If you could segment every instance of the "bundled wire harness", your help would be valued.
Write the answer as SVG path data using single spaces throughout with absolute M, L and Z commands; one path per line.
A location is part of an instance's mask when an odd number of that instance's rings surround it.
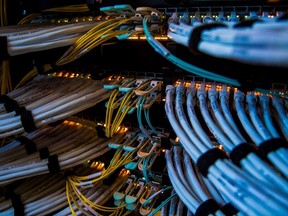
M 230 203 L 234 206 L 235 210 L 244 215 L 280 215 L 287 211 L 287 189 L 288 182 L 286 177 L 287 163 L 285 156 L 287 149 L 287 143 L 283 140 L 283 136 L 277 133 L 278 136 L 273 139 L 268 130 L 261 121 L 258 112 L 256 112 L 254 94 L 246 96 L 249 108 L 250 117 L 253 122 L 253 126 L 245 115 L 244 107 L 237 101 L 241 95 L 240 91 L 235 90 L 235 106 L 239 117 L 245 129 L 255 143 L 246 140 L 236 125 L 234 117 L 232 117 L 228 102 L 229 98 L 228 89 L 226 85 L 207 84 L 206 82 L 199 83 L 192 82 L 186 85 L 180 85 L 176 87 L 172 86 L 167 86 L 166 91 L 166 101 L 165 110 L 172 127 L 179 138 L 181 144 L 191 159 L 197 166 L 203 177 L 207 178 L 222 198 L 222 202 L 216 204 L 203 200 L 198 200 L 189 195 L 187 191 L 189 187 L 184 188 L 183 179 L 178 171 L 182 169 L 177 160 L 173 162 L 172 150 L 166 150 L 166 158 L 169 176 L 174 187 L 180 199 L 184 202 L 191 212 L 195 214 L 199 211 L 204 209 L 215 215 L 221 214 L 223 204 Z M 195 111 L 196 101 L 197 97 L 201 115 L 209 129 L 219 143 L 216 147 L 210 138 L 205 132 Z M 271 120 L 266 116 L 264 121 L 275 134 L 276 127 L 273 127 Z M 183 105 L 186 92 L 187 115 L 184 109 Z M 265 137 L 257 139 L 261 131 L 264 136 L 264 131 L 266 131 Z M 174 150 L 174 158 L 180 152 Z M 266 161 L 267 153 L 269 160 L 273 165 Z M 268 198 L 271 202 L 265 202 Z M 217 103 L 221 101 L 221 106 Z M 266 111 L 265 116 L 268 111 L 266 106 Z M 195 199 L 195 203 L 190 201 Z M 252 104 L 250 100 L 254 101 Z
M 1 207 L 0 209 L 1 215 L 25 214 L 26 215 L 45 215 L 49 214 L 58 215 L 67 215 L 72 214 L 76 215 L 81 214 L 89 214 L 97 215 L 97 212 L 91 210 L 91 206 L 85 206 L 83 203 L 83 198 L 90 199 L 94 206 L 98 206 L 98 208 L 102 208 L 104 213 L 110 208 L 104 204 L 113 196 L 114 191 L 117 191 L 120 186 L 124 183 L 128 176 L 126 172 L 122 171 L 118 175 L 116 180 L 107 185 L 102 182 L 102 181 L 88 187 L 83 187 L 79 188 L 84 197 L 78 197 L 74 195 L 70 189 L 65 187 L 65 174 L 45 174 L 28 178 L 22 181 L 18 181 L 15 187 L 11 188 L 12 185 L 6 185 L 4 188 L 6 189 L 5 196 L 1 196 Z M 94 168 L 79 166 L 73 168 L 73 172 L 80 174 L 89 174 Z
M 0 132 L 0 137 L 2 138 L 21 133 L 25 131 L 27 132 L 31 132 L 41 126 L 64 119 L 64 118 L 77 113 L 95 105 L 95 104 L 108 98 L 110 94 L 109 90 L 103 88 L 104 82 L 111 83 L 120 81 L 109 78 L 105 80 L 99 81 L 88 79 L 43 76 L 39 75 L 30 82 L 23 86 L 5 95 L 1 95 L 0 113 L 0 123 L 1 127 Z
M 244 21 L 240 21 L 236 16 L 236 12 L 234 12 L 234 18 L 226 19 L 219 19 L 220 15 L 217 19 L 210 17 L 208 23 L 206 17 L 195 22 L 182 23 L 177 19 L 177 15 L 172 16 L 168 24 L 168 35 L 172 40 L 193 50 L 217 57 L 234 60 L 245 63 L 269 66 L 287 67 L 287 57 L 288 53 L 286 48 L 288 43 L 287 36 L 287 19 L 285 19 L 285 14 L 268 18 L 264 16 L 258 16 L 252 13 Z
M 108 143 L 112 141 L 97 137 L 98 136 L 95 128 L 86 126 L 78 123 L 67 121 L 64 122 L 55 127 L 46 126 L 24 136 L 20 136 L 14 141 L 4 146 L 0 149 L 1 153 L 1 177 L 0 184 L 3 185 L 16 180 L 46 173 L 56 173 L 61 170 L 65 170 L 76 166 L 87 161 L 98 157 L 109 151 Z

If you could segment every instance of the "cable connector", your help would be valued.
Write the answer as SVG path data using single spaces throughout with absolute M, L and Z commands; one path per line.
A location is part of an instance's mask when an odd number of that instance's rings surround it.
M 245 94 L 243 92 L 239 91 L 235 91 L 234 94 L 234 98 L 235 102 L 237 100 L 240 102 L 244 102 L 245 98 Z
M 257 103 L 257 99 L 255 95 L 254 96 L 254 92 L 249 92 L 251 93 L 246 94 L 246 102 L 249 104 L 256 104 Z
M 213 96 L 216 100 L 218 97 L 218 92 L 216 90 L 216 85 L 214 82 L 212 85 L 212 89 L 208 91 L 208 95 L 209 99 L 212 99 Z

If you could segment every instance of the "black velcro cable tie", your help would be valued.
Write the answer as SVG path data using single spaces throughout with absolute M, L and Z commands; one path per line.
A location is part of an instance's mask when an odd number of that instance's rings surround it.
M 190 38 L 189 44 L 189 48 L 193 51 L 198 52 L 198 46 L 201 40 L 201 35 L 204 30 L 209 30 L 214 28 L 223 27 L 228 27 L 225 24 L 221 23 L 208 23 L 210 24 L 201 25 L 197 27 L 195 27 L 191 33 Z
M 9 59 L 10 56 L 8 52 L 8 47 L 7 36 L 0 36 L 0 51 L 1 49 L 0 56 L 0 60 L 5 60 Z
M 15 139 L 18 141 L 22 144 L 23 144 L 26 150 L 26 153 L 29 155 L 33 153 L 37 152 L 37 147 L 35 143 L 31 140 L 24 136 L 21 136 Z
M 225 216 L 231 216 L 236 215 L 239 211 L 230 203 L 228 203 L 226 204 L 220 208 L 221 212 L 223 212 Z
M 27 109 L 23 106 L 24 107 L 19 107 L 16 109 L 15 110 L 16 116 L 20 116 L 22 112 L 25 112 L 26 110 Z
M 46 147 L 44 147 L 39 150 L 39 155 L 41 160 L 48 158 L 50 154 L 49 149 Z
M 215 215 L 213 214 L 220 209 L 220 207 L 214 199 L 209 199 L 205 201 L 199 205 L 201 206 L 198 206 L 197 210 L 196 208 L 195 216 L 207 216 L 211 214 Z
M 221 150 L 218 148 L 212 148 L 200 156 L 197 161 L 197 165 L 200 172 L 204 177 L 207 177 L 209 167 L 215 163 L 218 159 L 228 159 L 228 157 L 225 152 Z
M 288 143 L 284 140 L 280 138 L 272 138 L 274 139 L 267 140 L 260 144 L 259 147 L 259 151 L 262 157 L 263 156 L 265 159 L 267 156 L 267 154 L 280 148 L 288 148 Z
M 98 124 L 95 128 L 97 132 L 98 136 L 98 137 L 103 138 L 107 138 L 106 134 L 105 133 L 105 128 L 103 126 L 99 125 Z
M 37 128 L 34 121 L 31 111 L 25 110 L 27 111 L 21 112 L 20 116 L 22 125 L 25 131 L 29 133 L 35 131 Z
M 240 161 L 245 158 L 248 154 L 254 152 L 254 153 L 258 153 L 257 148 L 255 145 L 250 144 L 246 143 L 243 143 L 238 145 L 230 152 L 229 156 L 232 162 L 236 165 L 240 167 Z
M 14 216 L 23 216 L 25 215 L 24 206 L 21 199 L 20 195 L 14 193 L 14 191 L 9 190 L 9 191 L 6 195 L 5 193 L 5 198 L 7 199 L 11 199 L 12 205 L 14 209 Z
M 4 105 L 6 112 L 12 112 L 18 109 L 19 109 L 19 105 L 18 105 L 17 101 L 14 100 L 9 97 L 10 96 L 5 95 L 1 95 L 0 98 L 0 103 L 4 103 Z
M 56 155 L 52 155 L 48 157 L 48 163 L 47 165 L 50 173 L 55 173 L 53 174 L 59 173 L 60 169 L 58 158 L 59 157 L 55 154 Z

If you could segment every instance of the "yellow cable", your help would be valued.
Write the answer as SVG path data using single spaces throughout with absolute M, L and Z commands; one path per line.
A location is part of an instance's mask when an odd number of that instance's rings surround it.
M 31 14 L 30 14 L 21 19 L 18 23 L 18 25 L 28 24 L 28 23 L 37 17 L 41 15 L 42 14 L 37 13 L 33 13 Z
M 106 136 L 108 136 L 109 138 L 110 128 L 111 120 L 113 113 L 114 110 L 113 103 L 118 94 L 119 93 L 117 89 L 114 89 L 111 94 L 108 101 L 106 110 L 105 123 L 105 128 Z
M 79 4 L 75 5 L 69 5 L 61 7 L 50 8 L 48 9 L 42 10 L 42 12 L 88 12 L 89 10 L 89 6 L 88 8 L 87 4 Z
M 22 86 L 29 80 L 38 74 L 38 71 L 36 67 L 34 67 L 31 71 L 26 74 L 16 86 L 14 89 L 16 89 Z
M 57 66 L 69 63 L 80 57 L 94 48 L 100 44 L 118 35 L 123 34 L 129 33 L 130 31 L 125 30 L 113 31 L 114 29 L 127 22 L 131 20 L 131 18 L 127 18 L 129 19 L 125 19 L 118 21 L 119 20 L 114 21 L 109 25 L 101 29 L 98 25 L 96 26 L 78 39 L 64 54 L 56 63 Z M 106 25 L 108 21 L 101 24 Z M 95 32 L 93 31 L 98 30 Z
M 69 206 L 71 212 L 73 216 L 76 216 L 76 214 L 74 210 L 73 209 L 70 198 L 70 193 L 71 195 L 70 189 L 70 185 L 68 181 L 66 181 L 66 196 Z

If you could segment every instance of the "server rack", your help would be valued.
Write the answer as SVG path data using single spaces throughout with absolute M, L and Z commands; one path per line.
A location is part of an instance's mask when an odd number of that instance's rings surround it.
M 284 22 L 288 6 L 281 2 L 252 2 L 245 1 L 229 2 L 187 1 L 115 2 L 98 3 L 90 1 L 88 11 L 63 13 L 59 11 L 50 13 L 47 9 L 31 21 L 48 20 L 61 23 L 66 20 L 80 23 L 81 19 L 97 18 L 101 22 L 106 15 L 100 8 L 113 5 L 130 3 L 135 8 L 145 6 L 149 6 L 163 13 L 163 28 L 155 33 L 155 38 L 174 55 L 197 67 L 238 81 L 241 85 L 235 87 L 191 73 L 167 60 L 150 45 L 144 33 L 122 40 L 113 37 L 95 48 L 80 58 L 68 64 L 54 65 L 67 49 L 68 46 L 10 55 L 6 37 L 1 37 L 1 58 L 10 62 L 11 80 L 13 87 L 32 69 L 37 69 L 38 74 L 35 85 L 44 93 L 35 94 L 38 101 L 52 90 L 65 99 L 64 90 L 58 87 L 67 84 L 58 77 L 80 77 L 98 81 L 86 94 L 80 86 L 91 85 L 84 82 L 77 84 L 79 91 L 71 88 L 71 96 L 74 91 L 76 95 L 64 108 L 59 101 L 62 118 L 56 118 L 51 114 L 36 121 L 35 112 L 25 105 L 26 109 L 23 113 L 21 104 L 13 102 L 8 92 L 0 98 L 5 109 L 16 113 L 23 128 L 11 133 L 2 129 L 3 148 L 2 181 L 2 212 L 8 215 L 35 214 L 44 214 L 66 215 L 74 211 L 80 213 L 88 212 L 93 215 L 101 214 L 136 215 L 157 214 L 152 210 L 163 203 L 169 203 L 161 209 L 162 215 L 172 214 L 187 215 L 191 214 L 200 215 L 218 214 L 235 215 L 281 214 L 286 212 L 287 208 L 285 201 L 287 197 L 285 186 L 287 182 L 285 158 L 287 148 L 285 127 L 285 117 L 287 111 L 286 94 L 286 66 L 242 62 L 213 56 L 183 46 L 167 37 L 169 29 L 168 20 L 176 14 L 178 20 L 188 14 L 188 19 L 209 17 L 213 19 L 221 13 L 227 21 L 231 16 L 242 21 L 253 12 L 259 17 L 272 19 L 282 13 Z M 174 101 L 166 101 L 176 92 L 186 92 L 186 99 L 192 92 L 186 90 L 192 86 L 199 93 L 213 95 L 228 87 L 228 103 L 237 127 L 236 131 L 232 132 L 218 121 L 217 111 L 211 98 L 194 97 L 195 101 L 199 100 L 198 105 L 192 104 L 199 119 L 199 126 L 209 139 L 210 148 L 204 147 L 193 159 L 193 147 L 188 145 L 191 134 L 181 135 L 171 120 L 169 105 L 175 106 L 175 112 L 182 108 Z M 125 135 L 121 137 L 116 136 L 118 127 L 112 127 L 108 134 L 106 121 L 111 93 L 116 84 L 129 82 L 134 83 L 135 79 L 138 85 L 149 80 L 151 87 L 161 84 L 153 96 L 160 95 L 150 109 L 150 123 L 156 127 L 154 132 L 148 131 L 149 125 L 140 126 L 139 118 L 142 114 L 138 112 L 140 103 L 118 125 Z M 82 140 L 86 141 L 88 151 L 74 151 L 80 159 L 76 162 L 65 162 L 64 155 L 51 153 L 55 147 L 37 145 L 29 139 L 35 130 L 41 130 L 43 125 L 46 138 L 58 142 L 50 137 L 63 133 L 69 135 L 74 142 L 70 149 L 66 146 L 66 152 L 83 144 L 72 135 L 80 128 L 84 131 Z M 261 103 L 255 103 L 256 98 L 260 100 L 260 95 L 250 93 L 257 89 L 262 89 L 262 94 L 268 93 L 273 99 L 272 121 L 277 136 L 262 135 L 259 143 L 250 130 L 254 127 L 245 126 L 245 115 L 236 109 L 235 97 L 247 99 L 247 114 L 253 124 L 258 115 L 252 115 L 253 109 L 257 109 L 268 132 L 266 110 L 271 109 L 271 104 L 259 112 L 267 98 L 261 97 Z M 149 154 L 149 160 L 144 155 L 128 160 L 122 160 L 112 168 L 108 165 L 113 165 L 112 157 L 130 154 L 121 152 L 118 145 L 134 137 L 134 134 L 138 134 L 134 144 L 140 143 L 148 137 L 156 143 L 152 151 L 156 159 Z M 24 14 L 28 11 L 40 11 L 50 7 L 62 6 L 59 2 L 31 3 L 23 1 L 22 9 L 16 8 Z M 25 171 L 21 170 L 21 160 L 13 156 L 13 144 L 21 158 L 26 158 L 25 154 L 34 159 L 40 170 L 35 170 L 28 159 L 23 164 L 30 174 L 25 175 Z M 136 196 L 136 191 L 144 190 L 146 184 L 146 198 L 129 203 L 129 198 Z M 209 100 L 208 109 L 216 125 L 209 121 L 202 112 L 205 108 L 201 102 Z M 176 163 L 183 163 L 182 169 L 167 168 L 167 163 L 173 161 L 172 154 Z M 248 143 L 235 142 L 231 137 L 238 130 L 240 137 Z M 159 191 L 157 199 L 150 201 L 148 193 Z M 237 144 L 235 148 L 229 147 L 230 141 L 224 141 L 226 135 Z M 191 172 L 199 177 L 193 182 L 199 186 L 193 189 Z M 177 93 L 176 99 L 184 104 L 185 96 Z M 267 197 L 271 197 L 271 204 L 258 204 Z M 104 144 L 111 148 L 99 147 L 99 151 L 92 151 L 92 147 Z M 142 159 L 137 168 L 132 168 L 127 165 L 133 166 L 138 157 Z M 51 202 L 57 203 L 47 211 L 44 206 Z M 56 187 L 39 184 L 45 179 Z M 15 5 L 8 3 L 8 12 L 15 10 Z M 101 81 L 107 85 L 103 92 L 99 88 Z M 263 189 L 250 179 L 264 185 L 269 189 Z M 228 172 L 227 176 L 221 178 L 222 173 L 216 169 Z M 221 129 L 226 133 L 221 137 L 216 129 Z M 26 153 L 20 150 L 19 143 L 25 146 Z M 21 18 L 7 17 L 17 23 Z M 181 171 L 190 182 L 180 178 Z M 93 102 L 83 100 L 89 94 Z M 28 185 L 40 185 L 34 191 Z M 178 121 L 185 120 L 180 118 L 182 113 L 176 113 Z M 124 91 L 120 94 L 114 93 L 118 97 L 125 97 Z M 265 132 L 264 128 L 257 130 L 258 135 Z M 281 149 L 279 155 L 268 154 Z M 96 170 L 85 169 L 83 165 L 84 161 L 87 166 Z M 144 164 L 152 169 L 142 171 Z M 43 190 L 43 197 L 34 195 Z M 72 116 L 66 114 L 70 105 Z M 185 192 L 178 185 L 184 186 L 189 193 Z M 77 205 L 75 197 L 83 202 Z M 251 144 L 264 144 L 259 148 Z M 81 189 L 82 198 L 76 196 Z M 72 104 L 74 99 L 78 102 L 78 106 Z M 86 199 L 96 203 L 104 206 L 94 205 Z M 2 125 L 11 124 L 3 121 Z M 143 130 L 150 134 L 143 135 Z M 16 175 L 15 180 L 10 170 Z M 106 194 L 109 188 L 114 189 Z M 40 107 L 37 114 L 41 115 Z M 231 161 L 238 165 L 234 167 Z M 81 175 L 89 177 L 82 179 Z M 189 111 L 185 109 L 187 117 Z M 125 199 L 121 196 L 126 193 Z M 250 161 L 245 161 L 248 156 Z M 120 171 L 125 166 L 125 171 Z M 102 139 L 106 140 L 101 144 Z

